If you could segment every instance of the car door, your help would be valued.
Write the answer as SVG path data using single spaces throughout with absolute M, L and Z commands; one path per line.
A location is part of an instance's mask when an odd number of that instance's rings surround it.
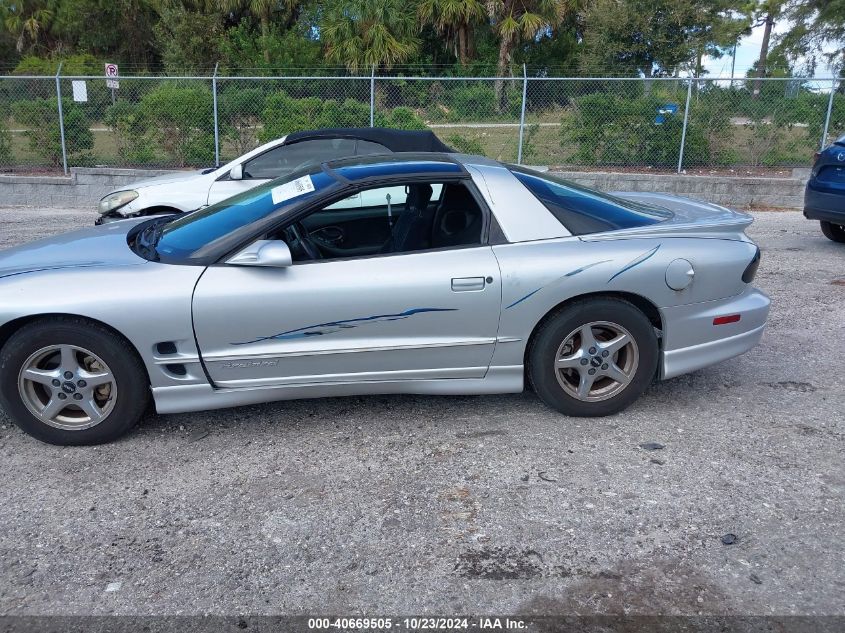
M 290 173 L 311 162 L 320 162 L 354 155 L 356 144 L 355 139 L 335 138 L 305 140 L 290 144 L 277 146 L 244 162 L 241 179 L 233 179 L 227 173 L 213 183 L 209 190 L 207 203 L 211 205 L 254 187 Z
M 501 299 L 498 263 L 489 245 L 303 263 L 284 268 L 268 268 L 221 265 L 209 267 L 196 286 L 193 309 L 196 335 L 207 372 L 217 386 L 231 388 L 318 383 L 483 377 L 490 363 L 497 336 Z

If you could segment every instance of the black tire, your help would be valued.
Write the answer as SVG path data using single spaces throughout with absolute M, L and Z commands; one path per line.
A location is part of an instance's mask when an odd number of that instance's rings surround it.
M 540 398 L 549 406 L 566 415 L 584 417 L 593 417 L 610 415 L 625 409 L 639 397 L 654 379 L 658 364 L 658 342 L 654 328 L 646 316 L 632 304 L 622 299 L 608 297 L 577 301 L 563 308 L 545 320 L 532 338 L 527 357 L 529 381 Z M 638 362 L 630 368 L 631 379 L 619 392 L 603 400 L 585 401 L 569 394 L 560 383 L 555 363 L 559 348 L 570 335 L 581 327 L 594 322 L 605 322 L 618 325 L 625 329 L 635 341 L 638 354 Z
M 820 221 L 821 229 L 824 235 L 831 240 L 838 243 L 845 243 L 845 226 L 825 221 Z
M 71 317 L 57 317 L 35 321 L 24 326 L 9 339 L 0 351 L 0 404 L 15 424 L 28 434 L 44 442 L 57 445 L 90 445 L 110 442 L 125 434 L 137 425 L 149 402 L 149 381 L 144 367 L 135 349 L 125 340 L 101 325 L 81 318 Z M 55 345 L 70 345 L 88 350 L 102 359 L 110 370 L 117 388 L 117 396 L 109 412 L 102 420 L 90 428 L 69 430 L 51 426 L 31 413 L 18 388 L 19 375 L 27 360 L 37 351 Z

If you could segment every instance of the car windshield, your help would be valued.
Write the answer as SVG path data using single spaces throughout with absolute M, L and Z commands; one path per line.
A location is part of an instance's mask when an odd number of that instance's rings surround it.
M 651 225 L 667 219 L 672 216 L 671 212 L 661 208 L 625 199 L 574 184 L 566 180 L 547 174 L 511 165 L 508 167 L 515 176 L 573 235 L 579 235 Z
M 339 187 L 338 181 L 319 167 L 313 165 L 305 169 L 258 186 L 220 202 L 178 218 L 163 226 L 153 247 L 160 260 L 184 263 L 200 262 L 208 251 L 227 239 L 237 239 L 238 234 L 252 231 L 255 223 L 274 218 L 319 193 L 333 187 Z

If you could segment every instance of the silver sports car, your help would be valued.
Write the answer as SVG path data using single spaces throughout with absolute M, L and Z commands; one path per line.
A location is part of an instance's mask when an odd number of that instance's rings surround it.
M 739 355 L 760 341 L 769 309 L 769 298 L 751 286 L 761 255 L 743 231 L 752 219 L 726 208 L 676 197 L 642 193 L 602 194 L 544 174 L 479 157 L 431 153 L 357 157 L 316 165 L 185 216 L 122 221 L 59 236 L 0 253 L 0 391 L 3 409 L 23 430 L 44 441 L 63 445 L 111 441 L 134 427 L 152 398 L 159 413 L 186 412 L 284 399 L 379 393 L 466 394 L 521 392 L 527 384 L 550 406 L 569 416 L 602 416 L 622 410 L 640 396 L 652 380 L 670 378 Z

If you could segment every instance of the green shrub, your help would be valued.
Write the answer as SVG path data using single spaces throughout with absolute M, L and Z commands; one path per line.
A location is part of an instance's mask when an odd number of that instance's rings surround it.
M 632 99 L 627 99 L 608 94 L 593 94 L 577 99 L 574 111 L 562 121 L 561 143 L 571 151 L 568 160 L 587 165 L 636 165 L 671 166 L 677 164 L 682 136 L 683 118 L 680 114 L 666 114 L 661 125 L 656 122 L 658 109 L 668 102 L 657 96 L 648 96 Z M 709 155 L 708 139 L 695 123 L 688 125 L 685 145 L 684 166 L 706 163 Z
M 502 110 L 497 112 L 494 85 L 488 82 L 463 84 L 463 82 L 452 82 L 459 85 L 448 84 L 443 96 L 446 106 L 448 121 L 465 121 L 512 120 L 520 116 L 522 100 L 521 87 L 521 81 L 519 90 L 507 89 L 512 82 L 506 81 L 505 85 L 504 102 Z
M 171 162 L 178 166 L 210 164 L 214 159 L 213 110 L 213 99 L 209 88 L 204 86 L 182 86 L 175 83 L 163 83 L 142 97 L 136 113 L 136 124 L 146 138 L 160 148 Z
M 522 161 L 530 163 L 537 158 L 539 153 L 536 144 L 536 138 L 540 130 L 539 124 L 530 124 L 525 127 L 525 130 L 523 135 L 522 154 Z
M 456 133 L 449 135 L 446 139 L 446 143 L 453 147 L 457 151 L 462 153 L 469 154 L 484 155 L 484 148 L 481 142 L 477 139 L 471 139 Z
M 43 58 L 32 55 L 23 56 L 14 69 L 12 74 L 23 75 L 55 76 L 61 62 L 62 66 L 62 75 L 104 75 L 104 65 L 102 61 L 89 54 L 78 54 L 65 57 Z
M 6 117 L 4 113 L 0 112 L 0 166 L 10 165 L 12 162 L 11 135 L 6 124 Z
M 265 92 L 257 88 L 250 88 L 242 89 L 235 84 L 226 88 L 218 99 L 218 110 L 221 138 L 230 143 L 236 155 L 240 155 L 254 148 L 258 141 L 258 128 L 261 121 L 261 114 L 265 107 Z
M 319 127 L 364 127 L 369 125 L 369 105 L 353 99 L 347 99 L 340 103 L 334 100 L 328 100 L 324 102 Z
M 138 115 L 138 105 L 124 100 L 120 100 L 106 110 L 104 122 L 111 130 L 116 145 L 119 162 L 127 164 L 150 164 L 156 161 L 153 145 Z
M 466 85 L 462 85 L 446 91 L 451 120 L 466 120 L 479 121 L 496 117 L 494 87 L 479 83 Z
M 425 130 L 427 127 L 422 119 L 419 118 L 414 111 L 406 107 L 398 107 L 383 113 L 378 113 L 375 119 L 375 124 L 380 127 L 386 127 L 405 130 Z
M 263 128 L 259 135 L 259 139 L 264 142 L 298 131 L 330 127 L 354 127 L 367 126 L 369 122 L 369 105 L 353 99 L 347 99 L 342 102 L 311 97 L 296 99 L 282 91 L 267 97 L 261 116 Z M 410 108 L 398 107 L 391 110 L 376 113 L 374 120 L 375 126 L 414 130 L 426 129 L 425 123 Z
M 58 166 L 62 164 L 62 156 L 61 133 L 58 114 L 58 102 L 56 98 L 19 101 L 12 104 L 12 111 L 15 122 L 28 128 L 23 134 L 28 138 L 30 150 L 49 165 Z M 66 148 L 68 156 L 80 159 L 80 153 L 93 148 L 94 139 L 89 127 L 89 121 L 83 109 L 72 100 L 62 99 Z
M 773 121 L 779 125 L 789 127 L 796 125 L 804 125 L 809 143 L 809 148 L 818 145 L 824 132 L 824 126 L 830 101 L 830 93 L 818 93 L 802 92 L 793 98 L 783 99 L 773 111 Z M 833 101 L 828 132 L 836 139 L 838 130 L 845 130 L 845 95 L 835 93 Z
M 265 102 L 265 107 L 261 114 L 263 128 L 259 135 L 260 142 L 266 142 L 284 136 L 293 132 L 312 129 L 322 110 L 322 101 L 316 98 L 294 99 L 284 92 L 279 92 L 268 97 Z
M 208 165 L 214 161 L 213 102 L 210 90 L 204 86 L 183 86 L 171 82 L 161 84 L 145 93 L 137 104 L 122 99 L 107 108 L 103 120 L 112 132 L 121 162 L 132 164 L 165 164 L 177 166 L 198 165 Z

